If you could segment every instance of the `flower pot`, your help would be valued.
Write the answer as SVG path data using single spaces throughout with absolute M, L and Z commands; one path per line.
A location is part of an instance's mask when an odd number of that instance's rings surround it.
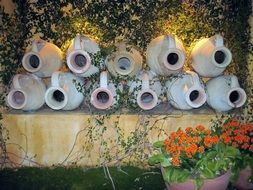
M 224 111 L 228 111 L 234 108 L 237 108 L 243 106 L 246 101 L 246 95 L 245 91 L 241 88 L 240 87 L 237 77 L 233 75 L 227 75 L 225 76 L 221 76 L 209 80 L 206 85 L 207 93 L 207 102 L 211 107 L 217 111 L 221 112 Z
M 166 82 L 166 87 L 168 100 L 171 104 L 174 107 L 178 109 L 187 110 L 200 107 L 201 106 L 206 102 L 206 94 L 203 83 L 200 80 L 198 76 L 195 72 L 189 71 L 185 72 L 187 73 L 181 73 L 176 76 L 173 77 Z
M 140 53 L 133 47 L 129 48 L 126 48 L 126 44 L 124 43 L 119 43 L 117 46 L 117 51 L 108 56 L 107 57 L 105 62 L 108 70 L 112 76 L 133 76 L 135 75 L 141 70 L 142 66 L 143 59 Z
M 134 93 L 134 99 L 132 99 L 132 103 L 137 103 L 140 108 L 144 110 L 150 110 L 152 109 L 160 103 L 159 96 L 161 95 L 162 91 L 162 87 L 160 82 L 157 76 L 151 71 L 145 72 L 143 71 L 138 75 L 134 81 L 129 81 L 128 84 L 130 87 L 130 93 Z
M 32 47 L 30 51 L 26 53 L 25 54 L 22 59 L 22 64 L 25 69 L 29 72 L 33 73 L 39 77 L 49 77 L 51 76 L 53 72 L 57 71 L 61 68 L 62 64 L 62 53 L 60 49 L 58 47 L 51 43 L 41 40 L 34 40 L 32 44 Z
M 98 45 L 94 40 L 82 35 L 77 35 L 72 41 L 67 51 L 67 55 L 66 60 L 67 58 L 67 64 L 70 70 L 79 76 L 86 77 L 88 77 L 100 71 L 98 67 L 93 65 L 91 59 L 90 54 L 96 54 L 100 49 Z
M 151 41 L 147 48 L 147 62 L 151 70 L 155 73 L 159 75 L 166 76 L 177 73 L 181 70 L 184 64 L 185 60 L 185 51 L 183 45 L 178 39 L 173 36 L 169 35 L 163 35 L 165 36 L 160 36 L 156 38 Z
M 248 179 L 251 175 L 252 170 L 250 166 L 247 166 L 246 168 L 240 171 L 239 176 L 236 182 L 235 187 L 239 190 L 253 190 L 253 183 L 248 182 Z
M 22 74 L 18 74 L 14 76 L 13 81 L 13 85 L 7 97 L 7 102 L 10 106 L 11 107 L 15 109 L 20 109 L 26 111 L 36 110 L 43 106 L 45 102 L 44 97 L 46 91 L 46 87 L 44 83 L 41 79 L 36 76 L 32 74 L 25 74 L 27 75 Z
M 118 98 L 116 92 L 116 88 L 113 83 L 109 83 L 108 85 L 108 75 L 107 71 L 103 71 L 100 75 L 100 80 L 99 87 L 94 90 L 91 95 L 91 103 L 95 108 L 103 110 L 111 108 L 117 101 Z
M 229 179 L 231 175 L 231 171 L 229 170 L 224 174 L 216 178 L 212 179 L 208 179 L 204 180 L 204 184 L 201 186 L 200 190 L 226 190 L 229 182 Z M 168 190 L 196 190 L 196 188 L 193 180 L 190 179 L 182 183 L 173 184 L 169 184 L 165 182 L 165 184 Z M 162 171 L 161 169 L 162 173 L 163 173 L 163 168 Z
M 67 110 L 71 110 L 75 109 L 80 106 L 80 105 L 83 101 L 84 97 L 83 93 L 79 92 L 76 85 L 79 83 L 82 87 L 84 83 L 82 79 L 68 72 L 64 73 L 65 72 L 56 72 L 52 74 L 51 83 L 51 87 L 48 88 L 45 94 L 45 100 L 47 105 L 51 108 L 55 110 L 61 110 L 59 109 Z
M 206 77 L 215 77 L 221 74 L 225 69 L 231 62 L 232 58 L 232 55 L 229 49 L 224 46 L 223 37 L 219 35 L 218 35 L 213 36 L 213 37 L 200 40 L 194 47 L 191 53 L 192 62 L 192 66 L 195 71 L 201 76 Z

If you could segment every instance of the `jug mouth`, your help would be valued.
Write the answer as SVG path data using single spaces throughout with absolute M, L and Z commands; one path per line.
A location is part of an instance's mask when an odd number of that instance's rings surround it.
M 184 53 L 180 50 L 175 48 L 172 48 L 167 51 L 163 53 L 162 57 L 162 61 L 164 65 L 167 69 L 175 71 L 181 69 L 183 67 L 185 59 L 185 57 Z
M 135 62 L 131 55 L 130 55 L 127 53 L 123 54 L 121 54 L 116 57 L 114 63 L 114 67 L 116 72 L 121 75 L 128 75 L 134 70 L 134 66 Z
M 90 68 L 91 64 L 91 60 L 90 56 L 86 51 L 82 50 L 73 50 L 67 57 L 67 64 L 70 70 L 74 72 L 79 74 L 84 73 Z
M 45 101 L 47 105 L 51 108 L 55 110 L 59 110 L 65 107 L 68 101 L 68 98 L 66 93 L 62 88 L 56 87 L 51 87 L 46 91 L 45 96 Z
M 149 89 L 148 90 L 144 90 L 139 93 L 138 92 L 137 99 L 137 103 L 140 108 L 144 110 L 150 110 L 154 108 L 158 103 L 158 99 L 157 95 L 153 90 Z
M 230 51 L 230 50 L 225 47 L 217 47 L 219 48 L 215 48 L 215 50 L 213 52 L 212 57 L 212 61 L 216 66 L 221 68 L 226 67 L 230 64 L 232 59 L 232 55 Z
M 20 109 L 24 108 L 24 107 L 26 104 L 27 100 L 27 96 L 25 92 L 23 90 L 19 89 L 17 90 L 11 90 L 8 95 L 7 98 L 8 103 L 12 108 L 16 109 Z
M 40 70 L 43 64 L 42 60 L 40 56 L 37 52 L 29 52 L 25 54 L 22 59 L 22 64 L 25 69 L 29 72 L 36 72 Z
M 193 87 L 189 89 L 186 93 L 186 101 L 189 106 L 193 108 L 197 108 L 203 105 L 206 101 L 207 97 L 204 89 L 200 87 Z
M 227 97 L 228 103 L 231 107 L 237 108 L 243 106 L 246 101 L 247 97 L 245 92 L 242 88 L 236 87 L 238 88 L 233 88 L 227 93 Z
M 92 95 L 91 96 L 91 102 L 94 107 L 98 109 L 106 109 L 110 108 L 113 104 L 113 96 L 112 92 L 109 89 L 101 87 L 93 91 Z

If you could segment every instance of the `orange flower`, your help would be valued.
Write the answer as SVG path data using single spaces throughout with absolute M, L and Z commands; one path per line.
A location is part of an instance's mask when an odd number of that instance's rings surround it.
M 206 128 L 202 125 L 198 125 L 196 128 L 197 131 L 204 131 L 205 129 Z
M 178 157 L 172 157 L 172 165 L 175 166 L 179 166 L 180 165 L 180 161 L 179 161 Z
M 253 146 L 252 144 L 249 148 L 249 151 L 253 152 Z
M 204 146 L 200 146 L 198 149 L 200 153 L 203 153 L 205 149 Z
M 245 150 L 248 148 L 249 148 L 249 144 L 245 143 L 240 147 Z

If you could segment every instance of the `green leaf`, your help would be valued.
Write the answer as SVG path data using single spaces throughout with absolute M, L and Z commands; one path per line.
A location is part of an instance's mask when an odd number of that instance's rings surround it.
M 158 141 L 153 144 L 154 147 L 159 148 L 163 147 L 164 141 Z
M 153 156 L 149 158 L 148 162 L 150 165 L 154 165 L 160 163 L 162 163 L 163 162 L 165 158 L 163 154 L 161 153 L 162 154 L 153 155 Z
M 208 168 L 206 167 L 202 170 L 201 171 L 202 175 L 206 178 L 209 178 L 210 179 L 215 177 L 216 176 L 215 173 L 216 172 L 214 172 Z
M 204 179 L 202 178 L 196 178 L 198 179 L 194 180 L 194 185 L 195 183 L 196 190 L 200 190 L 200 189 L 204 183 Z
M 171 158 L 165 158 L 164 156 L 164 159 L 161 163 L 162 168 L 163 167 L 166 167 L 171 166 Z

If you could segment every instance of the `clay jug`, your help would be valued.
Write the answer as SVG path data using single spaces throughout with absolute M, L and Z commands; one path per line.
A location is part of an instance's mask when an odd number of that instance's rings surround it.
M 127 82 L 130 88 L 129 89 L 130 93 L 133 93 L 134 97 L 132 101 L 133 103 L 137 103 L 140 108 L 144 110 L 151 110 L 161 102 L 159 98 L 162 92 L 162 87 L 158 77 L 151 71 L 142 71 L 137 76 L 135 80 Z
M 232 55 L 229 49 L 224 46 L 223 36 L 217 35 L 213 36 L 213 37 L 200 40 L 194 47 L 191 53 L 192 62 L 192 66 L 195 71 L 201 76 L 206 77 L 215 77 L 222 74 L 226 67 L 230 64 L 232 59 Z
M 51 85 L 47 90 L 45 94 L 45 100 L 47 105 L 51 108 L 55 110 L 61 110 L 59 109 L 66 110 L 73 110 L 79 107 L 83 101 L 84 97 L 83 93 L 78 91 L 77 87 L 79 83 L 81 87 L 85 84 L 84 83 L 82 79 L 69 72 L 54 72 L 52 76 L 51 81 Z
M 95 88 L 91 95 L 91 103 L 95 108 L 103 110 L 111 108 L 117 101 L 116 87 L 115 86 L 113 83 L 108 83 L 108 73 L 107 71 L 103 71 L 100 75 L 100 82 L 98 88 Z
M 178 109 L 187 110 L 188 110 L 202 106 L 206 101 L 206 94 L 203 83 L 202 82 L 196 73 L 191 71 L 186 71 L 185 73 L 181 73 L 174 76 L 170 78 L 169 79 L 166 83 L 166 88 L 167 96 L 168 100 L 172 106 Z
M 233 75 L 227 75 L 223 76 L 220 76 L 209 80 L 206 85 L 207 93 L 207 103 L 214 109 L 219 112 L 226 111 L 243 106 L 246 101 L 246 94 L 244 90 L 240 87 L 237 77 Z
M 97 43 L 92 39 L 82 35 L 77 35 L 72 41 L 72 42 L 67 51 L 67 55 L 66 60 L 67 58 L 67 64 L 70 70 L 79 76 L 86 77 L 88 77 L 95 73 L 99 72 L 99 67 L 92 64 L 92 60 L 90 55 L 98 53 L 100 49 Z
M 185 51 L 182 43 L 175 37 L 171 35 L 164 35 L 156 38 L 151 41 L 147 48 L 147 62 L 151 70 L 155 73 L 162 76 L 168 76 L 172 74 L 178 73 L 182 68 L 184 64 L 185 60 Z
M 16 74 L 13 79 L 13 83 L 12 88 L 9 93 L 7 97 L 7 102 L 10 106 L 11 107 L 15 109 L 20 109 L 26 111 L 36 110 L 43 106 L 45 102 L 44 97 L 46 91 L 46 87 L 43 81 L 35 75 L 31 74 Z
M 117 48 L 116 52 L 112 53 L 111 55 L 107 56 L 105 63 L 110 74 L 114 76 L 133 76 L 135 75 L 141 70 L 142 66 L 143 59 L 138 50 L 133 47 L 129 48 L 130 49 L 127 48 L 125 43 L 119 43 L 118 45 L 117 43 Z
M 62 53 L 60 49 L 55 45 L 40 39 L 39 40 L 35 40 L 32 42 L 32 46 L 31 50 L 26 53 L 25 54 L 22 59 L 22 64 L 25 69 L 29 72 L 33 73 L 39 77 L 49 77 L 51 76 L 53 72 L 58 71 L 62 66 Z

